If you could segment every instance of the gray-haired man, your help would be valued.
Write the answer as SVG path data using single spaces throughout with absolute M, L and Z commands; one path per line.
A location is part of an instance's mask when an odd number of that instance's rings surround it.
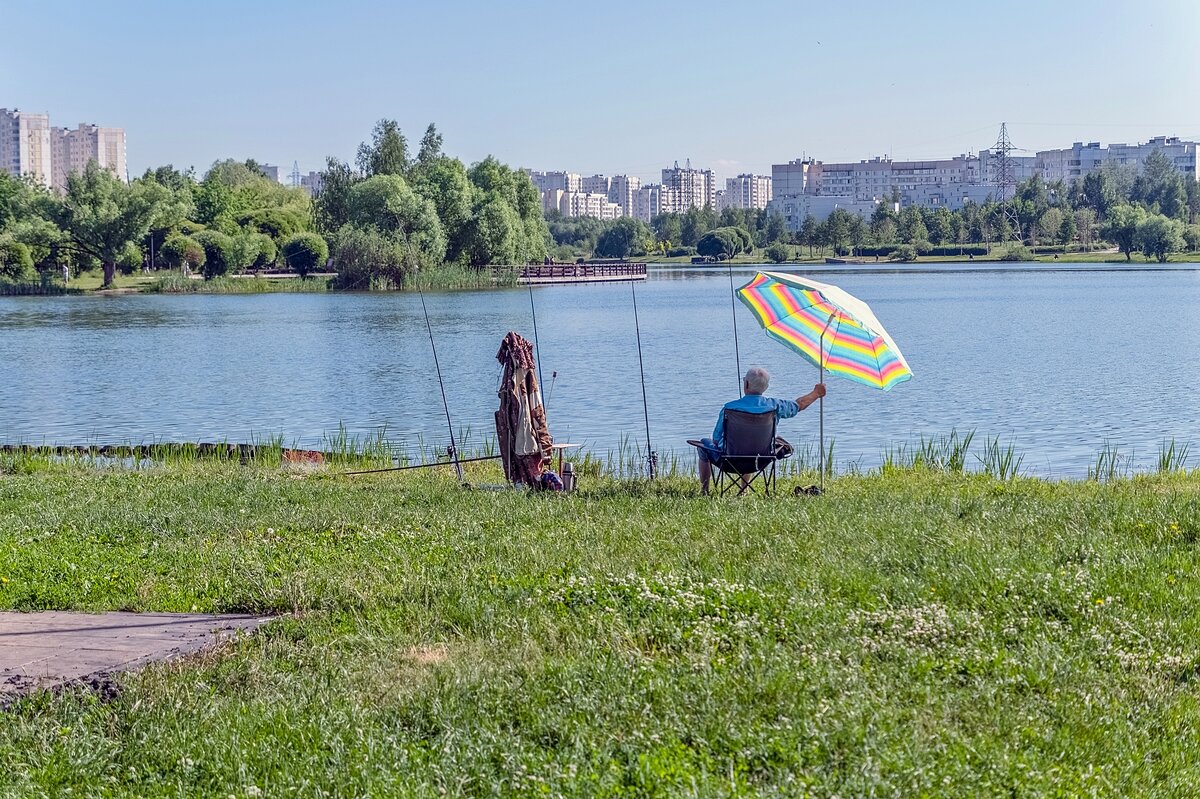
M 777 399 L 763 396 L 769 384 L 770 374 L 762 367 L 752 367 L 746 372 L 743 382 L 743 396 L 736 400 L 726 403 L 718 417 L 712 439 L 702 439 L 702 446 L 697 449 L 699 457 L 699 471 L 702 493 L 708 494 L 712 471 L 712 463 L 719 459 L 724 447 L 723 435 L 725 410 L 735 410 L 750 413 L 763 413 L 774 411 L 779 419 L 791 418 L 826 394 L 825 384 L 816 384 L 811 392 L 796 398 L 796 400 Z

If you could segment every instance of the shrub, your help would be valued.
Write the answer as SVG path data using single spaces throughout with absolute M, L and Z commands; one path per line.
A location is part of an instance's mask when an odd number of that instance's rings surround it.
M 895 248 L 889 256 L 889 260 L 907 262 L 911 262 L 916 261 L 918 256 L 917 249 L 912 245 L 906 243 Z
M 670 257 L 693 256 L 697 254 L 696 247 L 681 246 L 679 247 L 670 248 L 666 254 Z
M 173 234 L 166 239 L 159 252 L 160 257 L 171 267 L 182 270 L 185 265 L 190 269 L 198 269 L 205 264 L 206 256 L 204 248 L 192 237 L 180 234 Z
M 766 256 L 772 263 L 783 263 L 790 260 L 792 256 L 791 248 L 781 242 L 776 242 L 767 247 L 765 251 Z
M 329 250 L 325 241 L 320 235 L 313 233 L 301 233 L 292 236 L 283 244 L 282 255 L 289 268 L 304 278 L 311 272 L 324 265 L 329 257 Z
M 194 238 L 204 250 L 205 256 L 203 267 L 203 272 L 205 279 L 210 279 L 228 274 L 236 257 L 234 250 L 234 243 L 231 237 L 214 230 L 206 230 L 195 234 Z
M 1018 244 L 1011 244 L 1004 249 L 999 259 L 1000 261 L 1011 262 L 1023 262 L 1034 261 L 1035 257 L 1028 247 Z

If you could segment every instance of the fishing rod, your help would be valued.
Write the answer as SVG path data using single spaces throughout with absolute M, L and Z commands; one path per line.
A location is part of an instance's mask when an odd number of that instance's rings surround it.
M 644 367 L 636 298 L 636 291 L 634 282 L 630 281 L 631 292 L 633 301 L 633 308 L 635 324 L 635 330 L 639 360 L 639 368 L 647 442 L 647 453 L 648 476 L 651 481 L 656 478 L 657 455 L 652 448 L 648 415 L 648 407 L 645 384 Z
M 733 321 L 733 335 L 735 351 L 735 358 L 737 369 L 737 380 L 739 397 L 741 393 L 743 378 L 740 363 L 740 352 L 737 329 L 736 298 L 736 293 L 733 280 L 732 265 L 731 261 L 727 263 L 731 293 L 731 306 Z
M 432 462 L 434 463 L 412 464 L 403 466 L 345 472 L 340 473 L 341 476 L 372 474 L 433 467 L 449 465 L 452 462 Z M 492 455 L 488 456 L 481 456 L 457 460 L 456 464 L 486 461 L 499 459 L 503 456 L 497 455 Z
M 536 309 L 534 301 L 533 288 L 533 284 L 528 284 L 529 295 L 531 308 L 532 322 L 534 338 L 534 346 L 537 371 L 537 375 L 539 386 L 544 386 L 543 374 L 540 363 L 540 345 L 538 335 L 536 317 Z
M 424 297 L 418 282 L 418 290 L 430 341 L 437 376 L 445 413 L 450 439 L 448 453 L 453 461 L 459 483 L 463 483 L 463 471 L 458 455 L 451 418 L 448 406 L 442 375 L 434 341 L 430 319 Z

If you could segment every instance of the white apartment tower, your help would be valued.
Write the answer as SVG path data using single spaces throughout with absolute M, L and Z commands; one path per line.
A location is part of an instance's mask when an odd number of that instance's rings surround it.
M 65 189 L 69 174 L 83 172 L 90 161 L 95 161 L 100 167 L 108 170 L 122 180 L 126 180 L 127 174 L 125 135 L 122 128 L 106 128 L 88 124 L 81 124 L 74 130 L 51 128 L 52 170 L 52 187 L 61 190 Z
M 687 167 L 679 168 L 677 161 L 672 168 L 662 170 L 662 186 L 674 190 L 678 195 L 678 206 L 674 211 L 682 213 L 691 208 L 702 208 L 706 206 L 716 209 L 716 188 L 714 175 L 711 170 L 692 169 L 689 161 Z
M 15 109 L 11 111 L 0 107 L 0 167 L 16 178 L 27 174 L 45 186 L 51 185 L 53 168 L 50 124 L 48 114 L 31 114 Z
M 734 178 L 726 178 L 726 184 L 720 205 L 722 209 L 726 207 L 742 209 L 764 209 L 772 198 L 772 178 L 768 176 L 741 174 Z

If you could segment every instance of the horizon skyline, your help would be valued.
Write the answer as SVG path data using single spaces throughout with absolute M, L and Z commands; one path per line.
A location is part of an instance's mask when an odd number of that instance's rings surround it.
M 438 125 L 448 154 L 470 163 L 491 155 L 515 167 L 595 174 L 626 174 L 654 183 L 675 161 L 713 170 L 718 180 L 744 173 L 769 175 L 771 165 L 809 156 L 830 163 L 888 156 L 895 160 L 947 158 L 990 148 L 1003 120 L 1020 154 L 1091 141 L 1137 143 L 1162 135 L 1200 141 L 1200 109 L 1179 100 L 1195 92 L 1187 77 L 1200 73 L 1200 54 L 1188 39 L 1200 26 L 1200 8 L 1179 0 L 1150 0 L 1134 18 L 1112 0 L 1041 7 L 1035 0 L 1014 0 L 1013 14 L 1038 21 L 1024 32 L 1019 55 L 988 27 L 987 9 L 964 8 L 943 0 L 908 9 L 875 3 L 871 28 L 859 25 L 860 9 L 797 8 L 779 0 L 763 0 L 745 14 L 746 29 L 797 32 L 748 39 L 731 32 L 721 5 L 668 2 L 645 8 L 624 0 L 599 8 L 566 8 L 541 0 L 500 8 L 463 0 L 435 8 L 403 4 L 378 8 L 363 0 L 347 0 L 332 14 L 319 3 L 270 0 L 247 7 L 220 0 L 193 14 L 143 0 L 119 0 L 102 8 L 68 3 L 69 29 L 36 1 L 14 0 L 4 10 L 16 31 L 56 27 L 55 58 L 47 61 L 37 36 L 14 37 L 0 71 L 2 105 L 50 116 L 52 126 L 73 128 L 81 122 L 125 129 L 131 177 L 167 163 L 203 174 L 215 160 L 252 158 L 289 174 L 297 161 L 302 174 L 323 169 L 327 155 L 350 161 L 379 118 L 396 118 L 414 150 L 429 121 Z M 1141 36 L 1156 42 L 1156 75 L 1112 66 L 1102 77 L 1078 68 Z M 706 67 L 733 48 L 740 68 Z M 603 54 L 574 52 L 590 38 L 605 45 Z M 316 40 L 320 58 L 301 58 Z M 1114 19 L 1121 22 L 1121 39 L 1110 35 Z M 318 41 L 312 31 L 333 31 Z

